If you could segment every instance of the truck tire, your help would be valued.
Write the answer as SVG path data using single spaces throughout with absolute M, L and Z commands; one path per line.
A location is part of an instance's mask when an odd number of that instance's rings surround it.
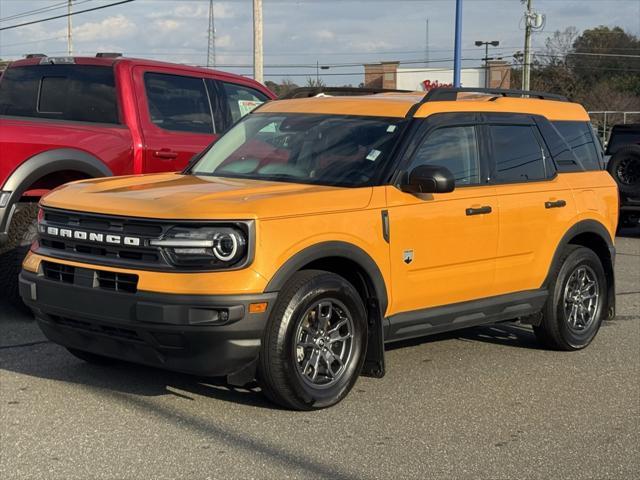
M 570 244 L 564 251 L 561 259 L 555 266 L 551 276 L 554 280 L 548 287 L 549 295 L 542 312 L 543 316 L 540 325 L 533 327 L 536 336 L 541 343 L 552 349 L 570 351 L 584 348 L 591 342 L 597 333 L 606 314 L 607 279 L 600 258 L 589 248 Z
M 23 259 L 27 253 L 32 242 L 36 239 L 37 233 L 37 221 L 38 203 L 26 203 L 21 205 L 13 216 L 8 233 L 8 239 L 7 243 L 0 252 L 0 297 L 21 308 L 23 305 L 19 295 L 18 284 L 18 276 L 20 272 Z
M 640 196 L 640 145 L 628 145 L 622 147 L 612 156 L 607 165 L 607 169 L 618 185 L 619 190 L 622 194 L 633 197 Z
M 263 338 L 258 366 L 258 379 L 264 394 L 274 402 L 286 408 L 297 410 L 314 410 L 328 407 L 339 402 L 349 393 L 361 371 L 365 356 L 367 332 L 367 323 L 365 307 L 356 289 L 342 277 L 329 272 L 317 270 L 306 270 L 294 274 L 281 291 L 269 319 Z

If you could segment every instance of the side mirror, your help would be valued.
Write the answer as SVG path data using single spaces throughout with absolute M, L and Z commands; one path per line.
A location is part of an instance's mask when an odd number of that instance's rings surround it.
M 443 166 L 427 165 L 421 165 L 414 168 L 408 175 L 400 187 L 401 190 L 408 193 L 447 193 L 453 191 L 455 187 L 455 179 L 450 170 Z

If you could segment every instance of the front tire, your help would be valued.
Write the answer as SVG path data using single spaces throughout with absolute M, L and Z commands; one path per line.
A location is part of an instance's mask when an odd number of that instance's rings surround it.
M 329 407 L 341 401 L 349 392 L 357 380 L 364 361 L 367 333 L 366 311 L 359 294 L 349 282 L 336 274 L 317 270 L 307 270 L 296 273 L 284 287 L 271 314 L 263 339 L 258 369 L 258 377 L 264 394 L 278 405 L 297 410 L 311 410 Z
M 580 246 L 569 246 L 550 275 L 554 280 L 549 287 L 549 296 L 544 308 L 542 321 L 539 326 L 534 326 L 534 331 L 539 341 L 550 348 L 569 351 L 581 349 L 589 345 L 597 333 L 605 315 L 607 284 L 605 272 L 599 257 L 590 249 Z
M 16 306 L 26 308 L 20 299 L 18 287 L 18 277 L 21 270 L 22 262 L 28 251 L 31 244 L 37 237 L 37 221 L 38 203 L 26 203 L 13 215 L 8 233 L 8 240 L 6 245 L 0 252 L 0 298 L 4 298 Z

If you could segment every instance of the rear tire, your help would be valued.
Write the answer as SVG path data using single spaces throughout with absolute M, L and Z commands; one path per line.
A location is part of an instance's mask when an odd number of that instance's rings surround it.
M 587 346 L 597 334 L 606 312 L 607 279 L 599 257 L 590 249 L 580 246 L 571 245 L 565 250 L 561 259 L 549 276 L 555 280 L 549 285 L 549 296 L 544 308 L 542 321 L 539 326 L 534 326 L 534 331 L 539 341 L 549 348 L 568 351 L 581 349 Z
M 0 297 L 5 299 L 16 306 L 26 308 L 20 299 L 18 285 L 18 276 L 21 270 L 22 262 L 28 251 L 31 244 L 37 237 L 37 221 L 38 203 L 27 203 L 22 206 L 13 216 L 8 233 L 8 239 L 7 243 L 0 252 Z
M 118 362 L 117 360 L 112 358 L 89 352 L 72 348 L 67 348 L 68 352 L 77 358 L 94 365 L 108 366 Z
M 294 274 L 282 290 L 271 314 L 263 339 L 258 367 L 258 378 L 264 394 L 274 402 L 287 408 L 298 410 L 311 410 L 329 407 L 341 401 L 349 392 L 359 376 L 365 357 L 367 330 L 366 311 L 357 290 L 345 279 L 335 274 L 317 270 L 306 270 Z
M 608 162 L 607 169 L 618 185 L 620 193 L 632 197 L 640 196 L 640 145 L 629 145 L 619 148 Z

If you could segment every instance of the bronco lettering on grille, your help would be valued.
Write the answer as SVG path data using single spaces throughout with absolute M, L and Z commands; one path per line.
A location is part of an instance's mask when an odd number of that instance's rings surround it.
M 63 238 L 70 238 L 98 243 L 105 243 L 117 245 L 137 246 L 141 246 L 141 239 L 137 237 L 125 236 L 111 234 L 107 234 L 62 228 L 40 225 L 39 228 L 40 233 L 45 233 L 48 235 Z

